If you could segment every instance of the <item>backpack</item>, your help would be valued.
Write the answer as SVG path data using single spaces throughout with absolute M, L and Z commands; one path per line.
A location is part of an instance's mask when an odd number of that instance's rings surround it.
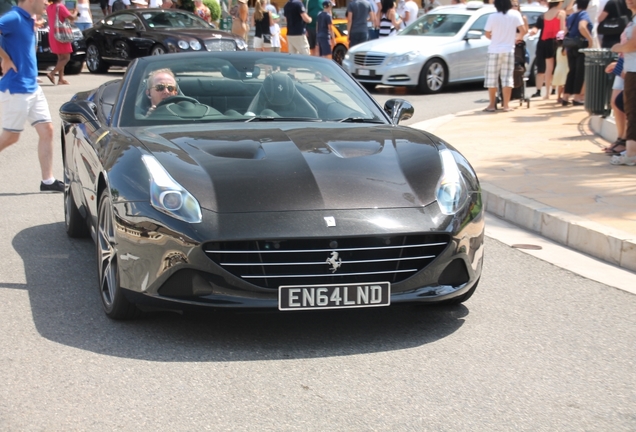
M 112 12 L 116 12 L 117 11 L 126 9 L 126 6 L 123 0 L 115 0 L 112 5 Z

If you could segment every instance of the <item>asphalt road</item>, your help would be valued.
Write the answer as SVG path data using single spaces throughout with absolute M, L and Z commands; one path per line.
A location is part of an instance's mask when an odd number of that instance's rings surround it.
M 112 322 L 102 314 L 96 286 L 94 244 L 67 238 L 63 226 L 62 195 L 37 193 L 39 178 L 34 130 L 28 127 L 18 144 L 0 154 L 0 207 L 3 211 L 0 238 L 0 430 L 303 430 L 431 430 L 636 431 L 636 296 L 587 279 L 488 238 L 484 273 L 477 293 L 464 305 L 453 308 L 405 307 L 390 309 L 254 314 L 203 313 L 156 313 L 134 322 Z M 416 105 L 416 121 L 471 108 L 487 95 L 478 87 L 463 88 L 435 96 L 405 95 Z M 54 114 L 73 91 L 87 90 L 107 78 L 84 75 L 70 78 L 72 87 L 43 85 Z M 386 89 L 373 93 L 378 100 L 392 97 Z M 54 172 L 61 176 L 61 159 L 58 151 Z

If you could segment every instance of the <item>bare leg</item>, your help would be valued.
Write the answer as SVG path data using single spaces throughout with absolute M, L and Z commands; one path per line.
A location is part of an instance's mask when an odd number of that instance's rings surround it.
M 38 145 L 38 156 L 41 168 L 42 175 L 42 179 L 45 180 L 53 178 L 53 124 L 49 122 L 45 123 L 39 123 L 34 126 L 39 136 Z
M 545 79 L 546 93 L 543 99 L 549 99 L 551 89 L 552 81 L 554 66 L 554 58 L 547 58 L 546 61 L 546 68 Z
M 489 104 L 487 108 L 485 109 L 488 111 L 494 111 L 496 108 L 496 96 L 497 88 L 488 88 L 489 96 Z
M 13 144 L 15 144 L 18 140 L 20 136 L 20 133 L 16 132 L 11 132 L 6 130 L 2 130 L 0 134 L 0 151 L 1 151 Z
M 536 76 L 536 83 L 537 94 L 539 95 L 541 94 L 541 90 L 544 83 L 545 74 L 543 73 L 538 73 Z
M 64 69 L 66 65 L 70 59 L 70 52 L 65 54 L 58 54 L 58 61 L 54 69 L 50 74 L 54 77 L 56 72 L 59 74 L 58 84 L 69 84 L 64 78 Z
M 502 106 L 504 110 L 509 110 L 509 102 L 511 97 L 512 87 L 503 87 L 502 91 L 503 95 L 503 99 Z

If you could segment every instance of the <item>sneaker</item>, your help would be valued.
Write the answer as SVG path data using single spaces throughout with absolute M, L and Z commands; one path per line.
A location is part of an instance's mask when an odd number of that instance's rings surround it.
M 64 192 L 64 188 L 65 186 L 63 182 L 59 180 L 55 180 L 52 184 L 48 185 L 47 185 L 42 182 L 41 181 L 40 187 L 40 191 L 45 192 Z
M 635 166 L 636 164 L 636 156 L 630 157 L 629 157 L 625 155 L 616 155 L 611 157 L 610 163 L 613 165 L 620 165 Z

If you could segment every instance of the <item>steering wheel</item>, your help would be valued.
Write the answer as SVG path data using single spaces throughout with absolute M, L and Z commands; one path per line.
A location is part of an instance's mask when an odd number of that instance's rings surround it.
M 194 98 L 183 95 L 174 95 L 176 96 L 171 96 L 163 100 L 156 105 L 155 109 L 168 104 L 177 103 L 185 101 L 190 102 L 194 104 L 199 104 L 200 102 Z

